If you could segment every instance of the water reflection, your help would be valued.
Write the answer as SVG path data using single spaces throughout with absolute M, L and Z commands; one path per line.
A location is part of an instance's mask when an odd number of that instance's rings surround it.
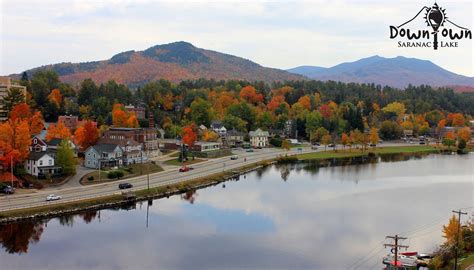
M 28 251 L 29 244 L 33 244 L 39 242 L 44 229 L 44 223 L 40 222 L 23 222 L 19 223 L 13 223 L 4 225 L 0 225 L 0 241 L 2 245 L 6 252 L 11 253 L 18 253 L 20 254 L 29 252 Z
M 347 160 L 339 163 L 311 162 L 270 166 L 248 174 L 239 181 L 228 181 L 224 190 L 221 186 L 211 187 L 148 203 L 146 208 L 129 205 L 126 211 L 115 208 L 33 223 L 29 227 L 20 223 L 7 226 L 18 226 L 14 234 L 5 234 L 6 228 L 1 227 L 0 240 L 6 252 L 0 254 L 2 269 L 49 268 L 76 269 L 210 269 L 238 268 L 269 269 L 345 269 L 367 255 L 371 250 L 375 250 L 359 269 L 369 269 L 373 265 L 378 265 L 385 251 L 380 243 L 386 235 L 406 232 L 413 250 L 429 252 L 441 240 L 441 225 L 449 218 L 451 209 L 473 205 L 473 168 L 474 155 L 460 156 L 435 156 L 425 157 L 373 157 L 351 160 L 352 166 L 342 166 Z M 20 258 L 9 253 L 28 253 Z

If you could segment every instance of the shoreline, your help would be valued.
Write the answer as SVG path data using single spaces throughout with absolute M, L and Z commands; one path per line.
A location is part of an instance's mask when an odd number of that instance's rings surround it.
M 234 170 L 210 175 L 193 180 L 147 189 L 138 190 L 132 192 L 136 197 L 132 200 L 127 200 L 121 195 L 112 195 L 90 199 L 79 200 L 74 202 L 61 203 L 45 207 L 36 207 L 0 212 L 0 225 L 12 222 L 41 219 L 80 213 L 85 211 L 100 210 L 112 207 L 123 206 L 132 203 L 153 199 L 159 199 L 175 195 L 182 194 L 189 191 L 214 186 L 227 181 L 238 178 L 239 176 L 266 166 L 277 163 L 282 163 L 317 160 L 321 161 L 328 160 L 337 160 L 357 157 L 380 156 L 394 154 L 412 155 L 421 153 L 432 154 L 443 153 L 441 149 L 431 146 L 409 146 L 410 150 L 405 146 L 395 146 L 391 147 L 382 147 L 374 149 L 368 149 L 364 151 L 355 151 L 349 152 L 340 150 L 319 152 L 304 154 L 299 154 L 270 159 L 247 165 Z

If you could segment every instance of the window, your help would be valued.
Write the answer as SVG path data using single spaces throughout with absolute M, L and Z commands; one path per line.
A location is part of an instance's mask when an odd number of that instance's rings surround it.
M 52 165 L 52 160 L 49 160 L 49 165 Z
M 43 161 L 41 159 L 39 162 L 40 167 L 41 166 L 43 165 Z

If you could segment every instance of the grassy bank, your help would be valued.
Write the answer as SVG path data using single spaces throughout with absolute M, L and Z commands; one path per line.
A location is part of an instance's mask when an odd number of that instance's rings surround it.
M 378 154 L 392 154 L 415 153 L 431 153 L 438 152 L 440 149 L 433 146 L 428 146 L 424 145 L 418 146 L 404 146 L 382 147 L 370 148 L 364 151 L 360 149 L 340 149 L 335 151 L 333 150 L 321 152 L 302 154 L 297 155 L 297 158 L 300 160 L 327 159 L 336 158 L 345 158 L 352 157 L 367 156 L 371 153 Z
M 471 254 L 465 258 L 462 258 L 460 261 L 459 269 L 463 270 L 468 269 L 469 266 L 474 266 L 474 254 Z
M 101 171 L 100 178 L 100 183 L 99 180 L 99 172 L 97 171 L 92 172 L 82 177 L 81 184 L 86 185 L 102 183 L 115 181 L 135 177 L 149 173 L 154 173 L 159 172 L 164 170 L 160 166 L 153 163 L 143 164 L 134 164 L 117 170 Z M 112 179 L 108 178 L 108 172 L 112 171 L 121 171 L 124 175 L 119 179 Z M 93 178 L 93 180 L 88 180 L 89 176 Z
M 174 159 L 168 160 L 164 162 L 165 165 L 180 166 L 183 164 L 184 165 L 189 165 L 194 164 L 205 161 L 206 160 L 198 159 L 194 159 L 194 161 L 191 157 L 189 160 L 183 163 L 181 163 L 178 159 Z
M 71 202 L 63 202 L 65 203 L 46 205 L 42 206 L 23 209 L 20 209 L 2 212 L 0 214 L 0 218 L 19 217 L 25 217 L 33 215 L 40 215 L 44 213 L 54 213 L 67 210 L 76 209 L 84 209 L 96 205 L 106 203 L 113 203 L 122 201 L 122 196 L 118 195 L 111 195 L 98 198 L 91 199 L 87 199 Z

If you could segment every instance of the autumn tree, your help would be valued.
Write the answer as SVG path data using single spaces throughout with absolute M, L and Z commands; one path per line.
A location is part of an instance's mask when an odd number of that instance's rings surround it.
M 28 157 L 29 151 L 29 147 L 31 144 L 31 136 L 29 124 L 27 120 L 23 120 L 13 121 L 10 120 L 1 124 L 0 125 L 0 151 L 4 153 L 0 158 L 1 163 L 3 164 L 4 168 L 10 168 L 23 161 Z
M 252 104 L 257 104 L 263 102 L 263 98 L 264 98 L 262 94 L 257 93 L 256 89 L 252 86 L 246 86 L 241 89 L 239 95 L 241 100 L 245 101 Z
M 469 142 L 471 139 L 471 132 L 469 127 L 465 127 L 458 130 L 457 133 L 458 140 L 464 140 L 465 142 Z
M 322 143 L 325 147 L 325 152 L 326 150 L 328 145 L 331 143 L 332 139 L 330 135 L 328 134 L 326 134 L 322 136 L 321 139 L 321 145 Z
M 380 139 L 379 140 L 378 130 L 374 127 L 373 126 L 370 130 L 369 139 L 370 139 L 370 143 L 375 147 L 376 143 L 377 145 L 378 143 Z
M 96 143 L 99 138 L 99 131 L 96 125 L 92 121 L 88 120 L 84 124 L 77 128 L 74 134 L 74 139 L 75 137 L 76 143 L 82 148 L 80 149 L 85 150 L 89 147 L 96 144 Z
M 349 136 L 345 133 L 342 133 L 341 138 L 341 144 L 343 145 L 343 149 L 345 149 L 345 146 L 350 145 L 350 140 Z
M 117 103 L 113 105 L 112 114 L 112 122 L 115 127 L 122 127 L 135 128 L 139 127 L 139 124 L 135 113 L 127 111 L 123 105 L 118 103 Z
M 64 122 L 60 122 L 56 124 L 50 124 L 47 130 L 46 139 L 48 141 L 49 141 L 55 138 L 60 139 L 67 139 L 71 138 L 71 131 L 62 123 Z
M 303 107 L 309 111 L 310 109 L 311 111 L 311 100 L 309 96 L 307 95 L 300 97 L 298 101 L 298 103 L 302 105 Z
M 203 132 L 202 139 L 203 141 L 210 142 L 216 142 L 219 137 L 217 133 L 211 130 L 206 130 Z
M 184 144 L 189 145 L 187 146 L 192 147 L 196 141 L 197 140 L 196 125 L 193 123 L 182 128 L 182 136 Z
M 453 132 L 449 131 L 445 134 L 445 136 L 442 141 L 442 144 L 446 146 L 448 146 L 449 149 L 456 144 L 455 136 Z
M 390 116 L 395 116 L 397 120 L 398 119 L 402 119 L 400 118 L 405 114 L 406 110 L 406 108 L 404 104 L 399 102 L 392 102 L 384 107 L 383 109 L 382 107 L 382 111 Z
M 459 221 L 456 217 L 455 215 L 452 215 L 447 225 L 443 225 L 443 237 L 446 238 L 446 242 L 451 246 L 456 244 L 458 238 L 461 242 L 462 240 L 462 230 L 458 232 L 459 225 Z
M 48 96 L 48 100 L 55 105 L 57 109 L 59 109 L 62 103 L 63 97 L 59 89 L 53 89 L 49 95 Z
M 63 175 L 74 175 L 76 172 L 76 161 L 75 159 L 73 150 L 68 139 L 65 139 L 60 142 L 57 152 L 56 161 L 57 165 L 61 167 Z
M 460 113 L 449 113 L 447 117 L 449 123 L 453 126 L 457 127 L 464 126 L 466 122 L 464 115 Z

